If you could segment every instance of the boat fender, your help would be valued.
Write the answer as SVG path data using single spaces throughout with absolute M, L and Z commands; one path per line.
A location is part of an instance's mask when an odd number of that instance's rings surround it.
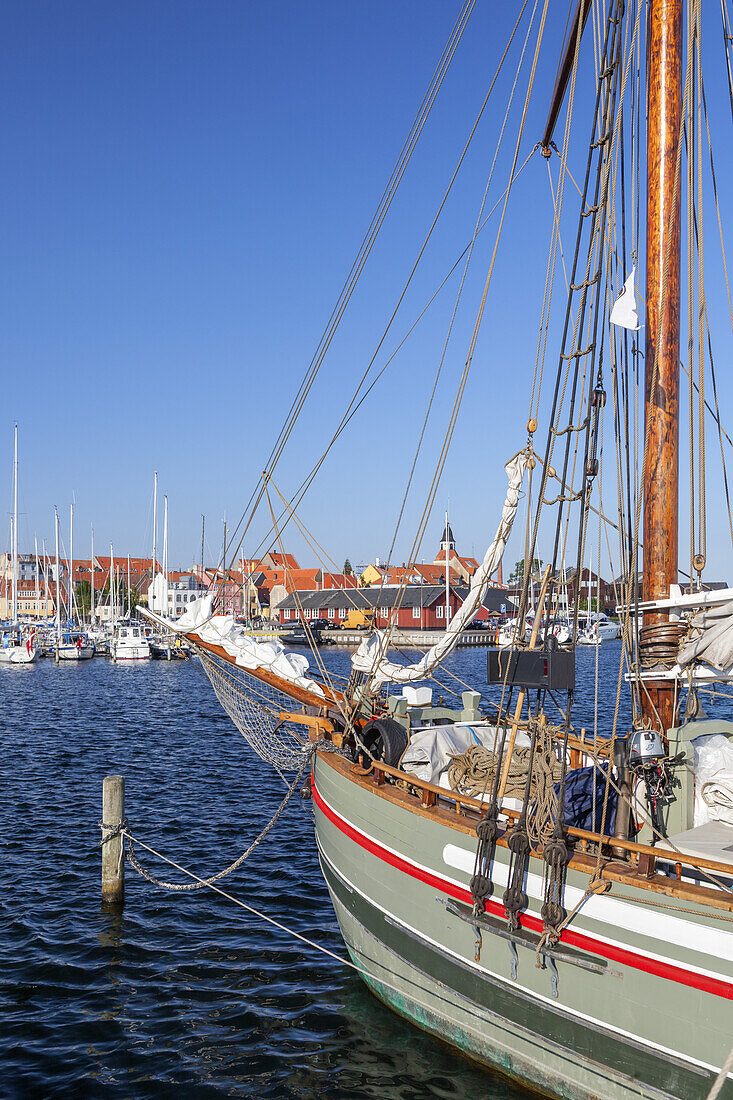
M 390 718 L 380 718 L 368 721 L 361 732 L 360 739 L 361 743 L 367 751 L 360 751 L 360 762 L 363 767 L 369 767 L 371 757 L 393 767 L 397 766 L 408 744 L 408 737 L 407 732 L 401 724 Z

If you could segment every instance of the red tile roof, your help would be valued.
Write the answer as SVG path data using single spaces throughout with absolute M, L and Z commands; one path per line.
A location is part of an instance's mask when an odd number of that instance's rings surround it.
M 358 578 L 353 575 L 348 575 L 341 573 L 336 573 L 324 572 L 322 578 L 322 589 L 350 589 L 358 587 Z
M 281 553 L 271 552 L 265 557 L 269 557 L 275 567 L 285 567 L 292 570 L 300 570 L 299 564 L 294 555 L 286 553 Z
M 391 584 L 416 583 L 428 583 L 432 584 L 445 583 L 445 566 L 432 563 L 412 563 L 409 565 L 405 565 L 389 570 L 384 583 Z M 449 580 L 453 583 L 462 580 L 462 576 L 453 568 L 449 568 Z

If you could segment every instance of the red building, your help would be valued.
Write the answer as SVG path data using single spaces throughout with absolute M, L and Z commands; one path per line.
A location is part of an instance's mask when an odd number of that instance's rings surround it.
M 343 623 L 350 611 L 372 610 L 376 627 L 385 627 L 393 623 L 404 629 L 440 630 L 446 627 L 446 595 L 444 586 L 432 585 L 411 585 L 404 588 L 386 586 L 382 588 L 297 591 L 289 594 L 278 606 L 277 613 L 280 623 L 285 624 L 302 619 L 323 619 L 337 627 Z M 448 622 L 465 597 L 467 589 L 451 587 L 449 595 Z

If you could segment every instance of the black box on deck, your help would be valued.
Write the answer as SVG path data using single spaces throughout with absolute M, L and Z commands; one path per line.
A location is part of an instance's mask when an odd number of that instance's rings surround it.
M 556 649 L 523 651 L 514 651 L 493 649 L 488 651 L 487 660 L 487 676 L 489 684 L 502 684 L 506 681 L 508 686 L 515 685 L 532 689 L 546 689 L 562 691 L 571 690 L 575 687 L 575 652 Z

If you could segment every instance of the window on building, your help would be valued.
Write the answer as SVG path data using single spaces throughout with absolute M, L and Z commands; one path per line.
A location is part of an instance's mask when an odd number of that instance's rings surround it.
M 388 618 L 390 613 L 391 608 L 386 607 L 382 607 L 384 608 L 381 608 L 380 613 L 383 618 Z
M 290 609 L 288 608 L 283 610 L 283 618 L 286 619 L 290 619 Z
M 344 608 L 339 608 L 338 610 L 338 614 L 339 618 L 345 618 L 347 614 L 347 610 Z
M 327 614 L 329 619 L 334 619 L 335 615 L 335 609 L 329 606 Z
M 444 618 L 444 606 L 440 603 L 436 608 L 436 618 Z
M 419 619 L 421 610 L 419 606 L 415 605 L 412 610 L 412 617 L 415 619 Z

